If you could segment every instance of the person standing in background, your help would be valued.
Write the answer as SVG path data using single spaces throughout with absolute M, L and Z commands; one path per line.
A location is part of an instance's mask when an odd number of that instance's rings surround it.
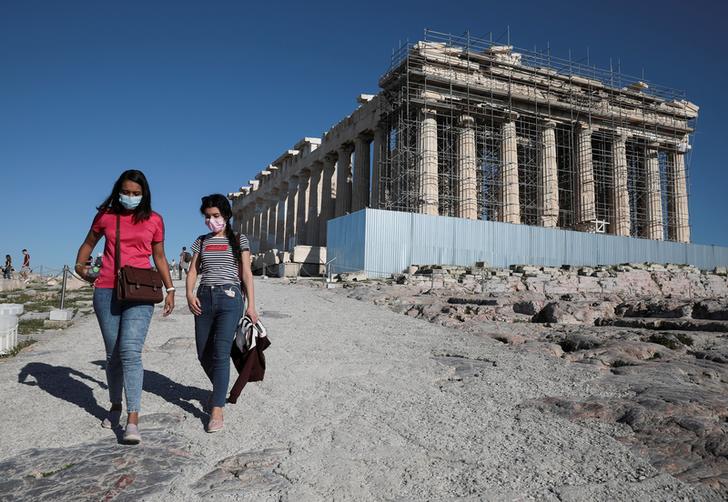
M 192 255 L 186 250 L 186 246 L 183 246 L 180 254 L 179 265 L 179 279 L 182 280 L 182 272 L 184 271 L 185 275 L 188 273 Z
M 12 265 L 12 259 L 10 255 L 6 253 L 5 264 L 3 268 L 3 278 L 6 279 L 12 279 L 13 266 Z
M 23 257 L 23 263 L 21 267 L 20 273 L 22 280 L 27 280 L 29 276 L 32 271 L 30 267 L 30 255 L 27 249 L 22 249 Z

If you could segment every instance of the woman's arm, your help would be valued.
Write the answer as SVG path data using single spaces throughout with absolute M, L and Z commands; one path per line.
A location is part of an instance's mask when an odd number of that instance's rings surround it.
M 99 240 L 101 235 L 90 230 L 87 235 L 84 241 L 78 250 L 74 270 L 81 278 L 89 282 L 93 282 L 93 279 L 89 278 L 87 274 L 87 270 L 85 265 Z
M 194 291 L 197 279 L 197 272 L 199 256 L 199 253 L 194 253 L 192 257 L 186 277 L 186 296 L 189 309 L 195 315 L 201 315 L 202 313 L 201 306 L 198 298 L 195 296 Z
M 242 252 L 241 261 L 242 278 L 248 301 L 248 305 L 245 313 L 250 317 L 253 323 L 258 322 L 258 315 L 255 306 L 255 296 L 254 291 L 253 276 L 251 266 L 250 253 L 249 249 Z
M 153 260 L 157 269 L 160 273 L 166 289 L 168 290 L 173 287 L 173 283 L 171 277 L 168 264 L 165 253 L 163 240 L 162 241 L 152 243 L 152 254 Z M 166 294 L 163 315 L 167 316 L 174 310 L 174 289 Z

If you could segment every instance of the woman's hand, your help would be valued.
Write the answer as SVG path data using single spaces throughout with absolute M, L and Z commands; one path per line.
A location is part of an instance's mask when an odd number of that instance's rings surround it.
M 189 309 L 194 315 L 201 315 L 202 311 L 199 299 L 196 296 L 187 294 L 187 301 Z
M 98 275 L 90 275 L 88 268 L 82 265 L 77 264 L 74 270 L 76 274 L 83 280 L 91 284 L 93 284 L 98 277 Z
M 258 314 L 253 306 L 249 306 L 246 311 L 245 315 L 249 317 L 253 323 L 254 324 L 258 322 L 259 318 Z
M 175 304 L 174 294 L 174 290 L 166 294 L 163 312 L 163 316 L 165 317 L 171 314 L 174 308 Z

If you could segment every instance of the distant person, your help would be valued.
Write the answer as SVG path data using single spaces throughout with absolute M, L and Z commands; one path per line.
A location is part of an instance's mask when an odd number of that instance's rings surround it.
M 23 259 L 23 263 L 20 270 L 20 275 L 23 280 L 27 280 L 29 276 L 32 271 L 30 267 L 30 255 L 27 249 L 22 249 Z
M 2 271 L 3 271 L 3 278 L 6 279 L 12 279 L 13 266 L 12 265 L 12 257 L 8 254 L 6 254 L 5 260 L 5 264 Z
M 179 278 L 181 281 L 183 270 L 186 276 L 188 273 L 192 256 L 187 250 L 184 245 L 180 254 L 179 261 Z
M 176 262 L 173 258 L 170 264 L 170 271 L 178 269 L 177 263 Z
M 142 172 L 137 170 L 129 170 L 122 173 L 115 183 L 110 194 L 100 206 L 85 240 L 79 249 L 76 260 L 76 272 L 91 283 L 84 266 L 100 238 L 105 237 L 103 265 L 95 282 L 93 304 L 106 349 L 106 373 L 111 407 L 102 423 L 104 428 L 113 428 L 119 425 L 122 408 L 122 389 L 125 393 L 128 417 L 123 442 L 129 444 L 138 444 L 141 440 L 138 428 L 144 370 L 142 364 L 141 354 L 154 309 L 153 303 L 140 302 L 122 303 L 115 297 L 116 275 L 115 264 L 117 223 L 120 229 L 120 267 L 127 265 L 150 269 L 150 255 L 162 277 L 167 292 L 162 315 L 168 316 L 174 309 L 174 289 L 164 249 L 164 225 L 162 217 L 152 210 L 150 189 L 146 178 Z
M 250 250 L 248 240 L 245 235 L 234 233 L 230 224 L 232 212 L 228 199 L 223 194 L 214 194 L 202 198 L 200 210 L 211 233 L 197 237 L 192 247 L 192 257 L 186 280 L 186 295 L 189 308 L 195 317 L 195 334 L 198 358 L 213 387 L 212 395 L 209 402 L 210 419 L 207 425 L 207 432 L 217 432 L 223 428 L 223 411 L 228 390 L 230 371 L 230 355 L 236 326 L 242 316 L 245 303 L 244 292 L 247 297 L 247 308 L 245 312 L 255 324 L 259 319 L 255 309 L 253 277 L 250 265 Z M 194 295 L 198 271 L 201 278 L 199 287 Z

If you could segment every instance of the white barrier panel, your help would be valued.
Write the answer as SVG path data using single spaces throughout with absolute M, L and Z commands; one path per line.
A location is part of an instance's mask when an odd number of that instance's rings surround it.
M 18 319 L 17 315 L 9 315 L 0 315 L 0 354 L 6 354 L 13 350 L 17 344 L 18 334 Z

